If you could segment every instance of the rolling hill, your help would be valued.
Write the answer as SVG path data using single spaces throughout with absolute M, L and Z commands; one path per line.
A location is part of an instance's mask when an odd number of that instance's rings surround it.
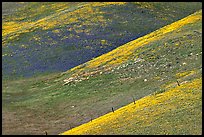
M 102 55 L 62 73 L 55 73 L 47 75 L 16 80 L 4 80 L 2 84 L 3 87 L 2 92 L 2 128 L 3 134 L 45 134 L 44 130 L 51 134 L 60 134 L 69 129 L 72 129 L 64 134 L 165 134 L 201 134 L 202 130 L 201 124 L 202 104 L 201 96 L 202 58 L 202 10 L 200 10 L 184 18 L 131 41 L 107 53 Z M 143 117 L 140 121 L 136 114 Z M 88 127 L 87 130 L 81 130 L 83 127 Z M 134 98 L 137 104 L 132 104 Z M 117 110 L 112 114 L 111 109 Z M 178 87 L 177 80 L 181 84 Z M 115 125 L 114 129 L 110 128 Z M 80 129 L 81 133 L 76 130 Z M 111 123 L 114 119 L 115 123 Z M 128 124 L 124 127 L 124 123 Z M 159 124 L 161 126 L 154 127 Z M 112 125 L 107 129 L 108 125 Z M 166 122 L 170 123 L 168 126 Z M 151 111 L 153 115 L 150 115 Z
M 65 71 L 88 61 L 112 50 L 130 41 L 145 35 L 175 21 L 176 21 L 202 8 L 202 4 L 197 2 L 188 3 L 178 2 L 179 3 L 153 2 L 143 3 L 137 2 L 63 2 L 22 2 L 18 3 L 14 2 L 2 2 L 2 9 L 2 69 L 3 79 L 18 79 L 22 78 L 61 72 Z

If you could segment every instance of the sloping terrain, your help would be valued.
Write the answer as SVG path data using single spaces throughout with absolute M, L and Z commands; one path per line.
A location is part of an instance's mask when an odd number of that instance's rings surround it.
M 41 76 L 18 80 L 4 80 L 2 84 L 3 88 L 2 93 L 3 120 L 2 127 L 3 134 L 44 134 L 45 129 L 50 134 L 59 134 L 71 128 L 76 127 L 98 117 L 111 112 L 111 108 L 116 110 L 128 104 L 134 100 L 138 100 L 148 95 L 164 92 L 161 96 L 166 96 L 170 91 L 172 97 L 175 90 L 179 90 L 182 95 L 186 95 L 186 99 L 189 100 L 192 94 L 193 97 L 191 101 L 186 101 L 187 104 L 178 104 L 178 109 L 183 111 L 178 115 L 183 115 L 192 121 L 194 121 L 188 112 L 189 104 L 195 101 L 195 113 L 196 117 L 194 117 L 197 121 L 193 124 L 198 128 L 195 132 L 191 132 L 191 129 L 178 130 L 175 132 L 169 132 L 169 134 L 200 134 L 201 130 L 199 125 L 201 120 L 199 110 L 202 110 L 200 97 L 200 81 L 194 80 L 202 78 L 202 12 L 201 10 L 193 14 L 172 24 L 168 25 L 164 27 L 119 47 L 112 51 L 63 73 L 56 73 L 45 76 Z M 131 134 L 138 133 L 143 130 L 148 134 L 154 133 L 157 134 L 164 133 L 158 131 L 150 132 L 151 126 L 148 130 L 142 129 L 134 132 L 123 130 L 123 133 Z M 193 87 L 188 89 L 190 82 L 196 82 L 199 86 Z M 151 108 L 159 107 L 156 102 Z M 178 81 L 182 87 L 175 87 Z M 180 102 L 180 95 L 174 100 Z M 115 134 L 115 131 L 111 132 L 107 131 L 108 134 Z M 177 124 L 183 125 L 183 119 Z M 87 133 L 96 133 L 90 129 Z M 192 90 L 191 94 L 187 95 L 188 90 Z M 183 86 L 187 88 L 186 92 L 182 88 Z M 165 122 L 161 120 L 161 126 Z M 106 134 L 106 133 L 96 132 L 99 134 Z M 167 107 L 164 103 L 162 107 Z M 171 100 L 169 97 L 166 101 Z M 182 109 L 184 105 L 186 109 Z M 145 114 L 144 110 L 141 114 Z M 171 114 L 175 116 L 174 112 Z
M 174 87 L 168 90 L 163 93 L 158 93 L 153 95 L 147 96 L 137 101 L 119 109 L 113 112 L 107 114 L 75 128 L 61 134 L 62 135 L 68 135 L 72 134 L 76 135 L 95 134 L 104 134 L 108 135 L 113 134 L 121 135 L 128 134 L 139 135 L 137 134 L 150 135 L 168 135 L 172 134 L 177 135 L 179 134 L 190 135 L 202 134 L 202 78 L 198 79 L 194 79 L 193 81 L 189 81 L 179 86 Z
M 201 3 L 194 2 L 190 3 L 173 3 L 159 2 L 153 3 L 127 2 L 128 3 L 120 2 L 98 2 L 94 3 L 90 2 L 72 2 L 68 3 L 58 2 L 31 2 L 11 3 L 7 2 L 2 5 L 3 10 L 2 15 L 2 69 L 3 79 L 16 79 L 44 74 L 48 74 L 52 73 L 65 71 L 110 51 L 123 44 L 142 36 L 193 13 L 202 7 Z

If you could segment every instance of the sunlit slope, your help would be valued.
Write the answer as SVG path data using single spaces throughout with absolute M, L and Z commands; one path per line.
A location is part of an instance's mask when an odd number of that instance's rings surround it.
M 196 79 L 175 87 L 169 90 L 162 93 L 147 96 L 137 101 L 119 109 L 114 112 L 115 113 L 111 112 L 105 115 L 91 121 L 87 123 L 62 133 L 62 135 L 68 135 L 75 134 L 79 135 L 88 134 L 123 134 L 145 134 L 143 135 L 152 134 L 160 134 L 164 135 L 175 134 L 188 134 L 193 135 L 202 133 L 202 78 Z
M 202 3 L 173 3 L 159 2 L 153 3 L 123 2 L 69 2 L 39 2 L 41 3 L 35 2 L 21 3 L 3 3 L 2 26 L 2 68 L 3 78 L 15 79 L 21 77 L 30 77 L 34 75 L 47 74 L 65 71 L 78 65 L 88 61 L 95 57 L 99 56 L 112 50 L 132 40 L 140 37 L 164 26 L 180 19 L 202 8 Z
M 142 46 L 138 46 L 135 42 L 136 47 L 134 53 L 129 54 L 128 60 L 122 58 L 121 63 L 113 62 L 111 66 L 107 61 L 107 65 L 102 62 L 101 64 L 97 63 L 97 58 L 76 68 L 71 71 L 49 75 L 30 78 L 12 81 L 8 80 L 3 80 L 2 87 L 2 128 L 3 134 L 45 134 L 45 129 L 48 133 L 48 135 L 62 133 L 70 128 L 74 128 L 106 114 L 110 112 L 112 107 L 116 110 L 132 102 L 133 102 L 133 96 L 136 101 L 148 95 L 160 93 L 170 90 L 178 85 L 177 80 L 182 85 L 185 83 L 190 83 L 193 79 L 198 79 L 202 77 L 202 11 L 199 11 L 185 19 L 184 19 L 177 29 L 170 31 L 157 40 L 153 40 Z M 112 60 L 107 55 L 108 59 L 103 61 Z M 188 112 L 186 112 L 186 116 L 190 116 Z M 199 117 L 191 117 L 195 118 L 199 121 Z M 144 134 L 149 132 L 144 130 Z M 121 57 L 116 56 L 116 59 Z

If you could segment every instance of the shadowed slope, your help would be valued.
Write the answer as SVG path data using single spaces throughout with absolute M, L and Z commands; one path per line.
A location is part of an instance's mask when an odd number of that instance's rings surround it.
M 144 46 L 155 41 L 161 40 L 163 38 L 169 33 L 177 30 L 177 31 L 185 25 L 200 21 L 202 18 L 202 12 L 200 9 L 200 11 L 193 14 L 176 22 L 166 26 L 151 33 L 132 41 L 125 44 L 113 50 L 94 59 L 67 71 L 68 72 L 75 73 L 73 74 L 74 76 L 76 75 L 78 76 L 83 74 L 84 73 L 83 70 L 85 70 L 85 72 L 88 70 L 92 71 L 96 69 L 102 71 L 106 69 L 104 68 L 112 68 L 126 62 L 126 61 L 135 59 L 138 56 L 135 56 L 135 52 L 139 47 Z
M 3 14 L 2 19 L 2 68 L 3 78 L 13 79 L 21 77 L 30 77 L 34 75 L 47 74 L 65 71 L 110 51 L 130 41 L 140 37 L 186 16 L 194 12 L 203 6 L 199 3 L 166 3 L 158 2 L 154 3 L 114 2 L 92 2 L 76 2 L 70 3 L 56 2 L 58 3 L 50 2 L 31 2 L 27 3 L 11 3 L 9 8 L 5 11 L 11 14 Z M 5 5 L 3 2 L 3 8 Z

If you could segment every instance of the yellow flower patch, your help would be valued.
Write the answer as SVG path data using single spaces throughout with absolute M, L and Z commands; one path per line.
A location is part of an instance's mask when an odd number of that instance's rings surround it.
M 192 71 L 181 72 L 176 74 L 176 78 L 180 78 L 186 76 L 188 76 L 195 73 L 196 72 L 192 70 Z

